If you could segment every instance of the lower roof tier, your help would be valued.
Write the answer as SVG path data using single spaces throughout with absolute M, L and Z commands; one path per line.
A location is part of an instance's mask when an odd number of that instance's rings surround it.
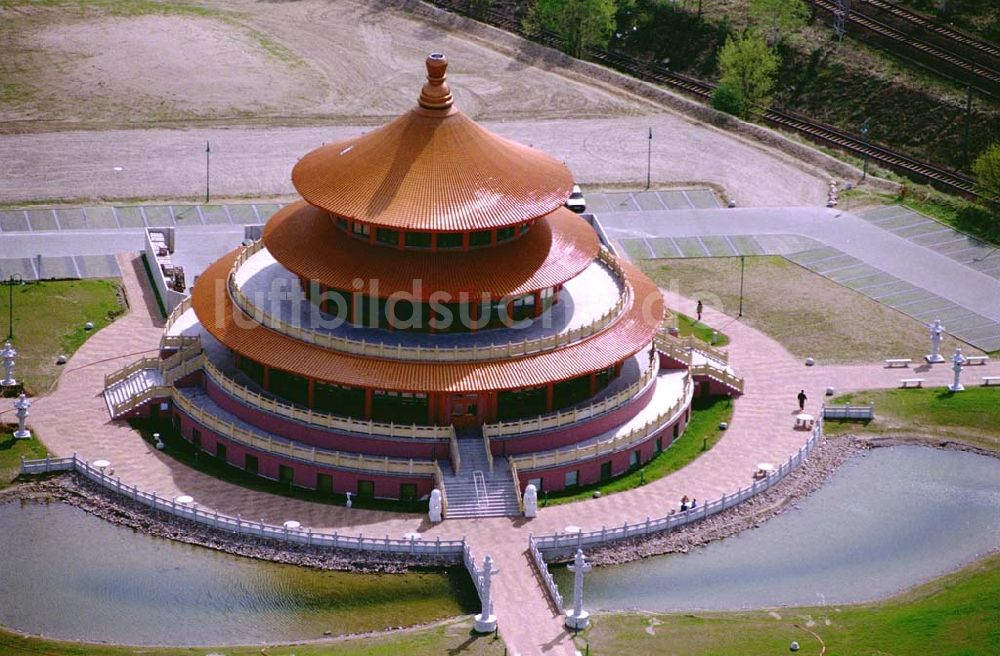
M 525 295 L 564 283 L 582 272 L 594 260 L 600 247 L 596 233 L 584 220 L 569 210 L 561 208 L 541 219 L 522 238 L 490 248 L 470 251 L 447 252 L 403 251 L 380 245 L 360 242 L 337 228 L 327 212 L 301 201 L 281 209 L 269 220 L 264 230 L 263 241 L 274 258 L 293 273 L 328 288 L 383 297 L 402 293 L 425 299 L 433 295 L 448 294 L 453 299 L 463 295 L 488 295 L 495 299 Z
M 270 367 L 306 377 L 342 385 L 411 392 L 475 392 L 533 387 L 569 379 L 605 369 L 649 346 L 664 317 L 665 309 L 661 293 L 649 279 L 631 264 L 622 263 L 624 274 L 635 292 L 618 321 L 605 330 L 585 340 L 560 349 L 517 358 L 469 362 L 413 362 L 359 356 L 333 351 L 280 334 L 257 323 L 233 302 L 228 285 L 228 274 L 238 254 L 238 249 L 219 259 L 198 277 L 192 296 L 192 306 L 202 326 L 220 342 L 237 353 Z

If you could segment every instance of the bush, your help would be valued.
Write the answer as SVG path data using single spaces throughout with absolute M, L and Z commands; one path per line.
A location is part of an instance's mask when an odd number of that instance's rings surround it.
M 725 85 L 719 85 L 713 94 L 711 101 L 712 107 L 720 111 L 739 117 L 744 115 L 745 103 L 739 91 Z

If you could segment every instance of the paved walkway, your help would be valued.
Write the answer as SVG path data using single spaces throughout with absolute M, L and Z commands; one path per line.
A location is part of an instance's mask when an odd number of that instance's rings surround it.
M 1000 350 L 1000 279 L 983 266 L 990 258 L 978 262 L 954 257 L 949 248 L 892 231 L 892 227 L 842 211 L 823 208 L 771 208 L 767 209 L 639 210 L 631 209 L 608 212 L 598 216 L 610 239 L 618 241 L 633 259 L 661 257 L 713 257 L 743 255 L 780 254 L 836 282 L 843 284 L 925 323 L 940 317 L 948 332 L 985 351 Z M 925 218 L 917 228 L 927 230 L 937 225 L 952 235 L 960 234 Z M 987 257 L 980 247 L 967 252 Z M 643 196 L 647 191 L 630 195 Z
M 684 494 L 708 501 L 747 485 L 758 462 L 782 463 L 801 446 L 805 434 L 792 430 L 797 390 L 804 387 L 810 399 L 807 409 L 817 409 L 827 384 L 842 390 L 896 386 L 900 372 L 873 365 L 806 368 L 773 340 L 740 322 L 731 322 L 727 329 L 732 339 L 731 363 L 747 380 L 747 394 L 737 403 L 730 429 L 714 448 L 683 470 L 635 490 L 574 504 L 544 508 L 534 520 L 505 518 L 450 520 L 432 527 L 423 516 L 328 506 L 251 491 L 196 472 L 152 448 L 122 422 L 110 422 L 101 393 L 104 376 L 144 353 L 156 350 L 160 331 L 149 286 L 140 283 L 141 261 L 125 255 L 119 258 L 132 311 L 90 338 L 71 359 L 53 394 L 35 401 L 30 424 L 56 455 L 76 453 L 87 459 L 108 458 L 119 477 L 165 496 L 191 494 L 203 508 L 277 524 L 293 518 L 316 530 L 361 533 L 372 537 L 397 536 L 416 530 L 428 539 L 466 536 L 478 560 L 490 552 L 503 572 L 495 579 L 496 608 L 503 638 L 513 654 L 572 654 L 572 644 L 556 609 L 550 608 L 525 555 L 528 534 L 557 532 L 572 524 L 590 530 L 664 515 Z M 939 364 L 920 374 L 933 386 L 949 382 L 952 372 Z M 669 305 L 689 314 L 694 310 L 692 301 L 668 294 Z M 731 320 L 707 307 L 704 320 L 718 324 Z M 993 363 L 976 371 L 994 373 L 999 367 Z

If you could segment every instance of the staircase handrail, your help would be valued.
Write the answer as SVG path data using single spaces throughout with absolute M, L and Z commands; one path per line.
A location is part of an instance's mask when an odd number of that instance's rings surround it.
M 616 394 L 585 406 L 510 422 L 501 422 L 483 425 L 483 434 L 493 438 L 507 437 L 524 433 L 536 432 L 569 425 L 598 416 L 617 409 L 630 401 L 654 379 L 659 370 L 659 360 L 655 357 L 652 363 L 640 379 Z
M 262 436 L 239 426 L 232 422 L 227 422 L 215 415 L 204 410 L 193 403 L 182 393 L 177 392 L 175 388 L 167 388 L 172 394 L 174 405 L 207 428 L 247 447 L 270 454 L 279 454 L 316 464 L 323 464 L 344 469 L 351 469 L 377 473 L 401 473 L 425 476 L 434 476 L 433 462 L 385 457 L 375 457 L 357 453 L 347 453 L 308 446 L 282 439 L 275 439 L 270 435 Z
M 691 335 L 683 337 L 676 336 L 672 334 L 667 330 L 661 329 L 657 334 L 657 347 L 665 352 L 672 351 L 676 351 L 678 345 L 682 348 L 688 351 L 697 351 L 709 359 L 714 360 L 724 365 L 728 365 L 729 357 L 728 352 L 714 347 Z M 687 363 L 691 363 L 689 357 Z
M 166 320 L 163 331 L 164 335 L 166 335 L 180 317 L 188 310 L 192 308 L 192 297 L 188 295 L 171 311 Z
M 447 518 L 448 503 L 447 498 L 447 493 L 443 473 L 436 459 L 433 462 L 435 487 L 440 491 L 442 507 L 442 517 Z
M 482 438 L 490 473 L 493 474 L 494 464 L 494 459 L 491 451 L 491 447 L 490 440 L 488 436 L 484 431 Z
M 155 398 L 169 398 L 173 388 L 161 385 L 154 385 L 135 394 L 118 403 L 111 405 L 111 411 L 112 417 L 118 417 L 130 411 Z
M 633 295 L 632 289 L 622 270 L 613 257 L 602 252 L 599 259 L 616 275 L 623 291 L 613 307 L 590 323 L 559 334 L 485 346 L 459 347 L 440 347 L 406 346 L 350 339 L 291 324 L 253 303 L 236 282 L 237 271 L 249 257 L 261 250 L 260 241 L 242 250 L 235 259 L 228 275 L 227 282 L 231 298 L 238 308 L 255 321 L 268 328 L 298 340 L 324 348 L 349 354 L 397 360 L 448 362 L 481 361 L 526 356 L 557 349 L 582 341 L 602 331 L 619 319 Z
M 739 377 L 725 369 L 713 366 L 711 363 L 702 363 L 704 364 L 692 365 L 689 369 L 689 374 L 694 375 L 707 376 L 718 380 L 742 394 L 744 393 L 745 385 L 744 379 Z
M 173 350 L 180 350 L 186 348 L 195 343 L 200 341 L 200 336 L 196 335 L 168 335 L 164 334 L 160 340 L 160 351 Z
M 557 466 L 565 463 L 578 462 L 626 449 L 643 440 L 676 418 L 691 401 L 692 388 L 690 376 L 686 376 L 682 395 L 670 408 L 642 426 L 622 435 L 588 445 L 521 456 L 512 456 L 508 459 L 516 466 L 529 471 Z
M 461 458 L 457 438 L 457 437 L 453 431 L 449 438 L 449 448 L 452 468 L 455 475 L 459 475 L 461 466 Z
M 210 361 L 206 360 L 204 366 L 207 376 L 228 394 L 249 405 L 261 410 L 320 427 L 381 437 L 401 437 L 442 441 L 454 435 L 454 428 L 450 426 L 436 426 L 404 425 L 356 419 L 297 407 L 265 396 L 239 383 L 228 376 Z
M 524 507 L 523 496 L 520 488 L 520 484 L 518 472 L 516 464 L 511 457 L 507 458 L 509 470 L 512 476 L 519 513 L 523 515 L 524 511 Z
M 104 376 L 104 387 L 106 388 L 127 378 L 131 375 L 139 371 L 146 369 L 155 369 L 159 368 L 160 359 L 156 357 L 143 357 L 113 372 Z

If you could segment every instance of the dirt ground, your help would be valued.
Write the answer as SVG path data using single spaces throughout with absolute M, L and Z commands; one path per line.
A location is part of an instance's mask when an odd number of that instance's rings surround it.
M 0 148 L 0 204 L 196 198 L 205 188 L 204 141 L 212 142 L 213 197 L 290 197 L 289 173 L 296 159 L 322 143 L 362 132 L 412 108 L 425 77 L 423 59 L 433 50 L 449 55 L 449 80 L 460 109 L 501 134 L 542 149 L 567 162 L 582 184 L 641 188 L 645 185 L 649 128 L 655 132 L 650 166 L 653 184 L 712 184 L 744 206 L 809 205 L 825 203 L 825 176 L 789 157 L 702 124 L 610 86 L 560 72 L 558 67 L 502 45 L 459 33 L 405 11 L 399 3 L 357 0 L 304 0 L 297 2 L 209 0 L 195 6 L 182 0 L 157 4 L 143 0 L 104 0 L 54 7 L 14 1 L 0 5 L 0 40 L 7 56 L 0 59 Z

